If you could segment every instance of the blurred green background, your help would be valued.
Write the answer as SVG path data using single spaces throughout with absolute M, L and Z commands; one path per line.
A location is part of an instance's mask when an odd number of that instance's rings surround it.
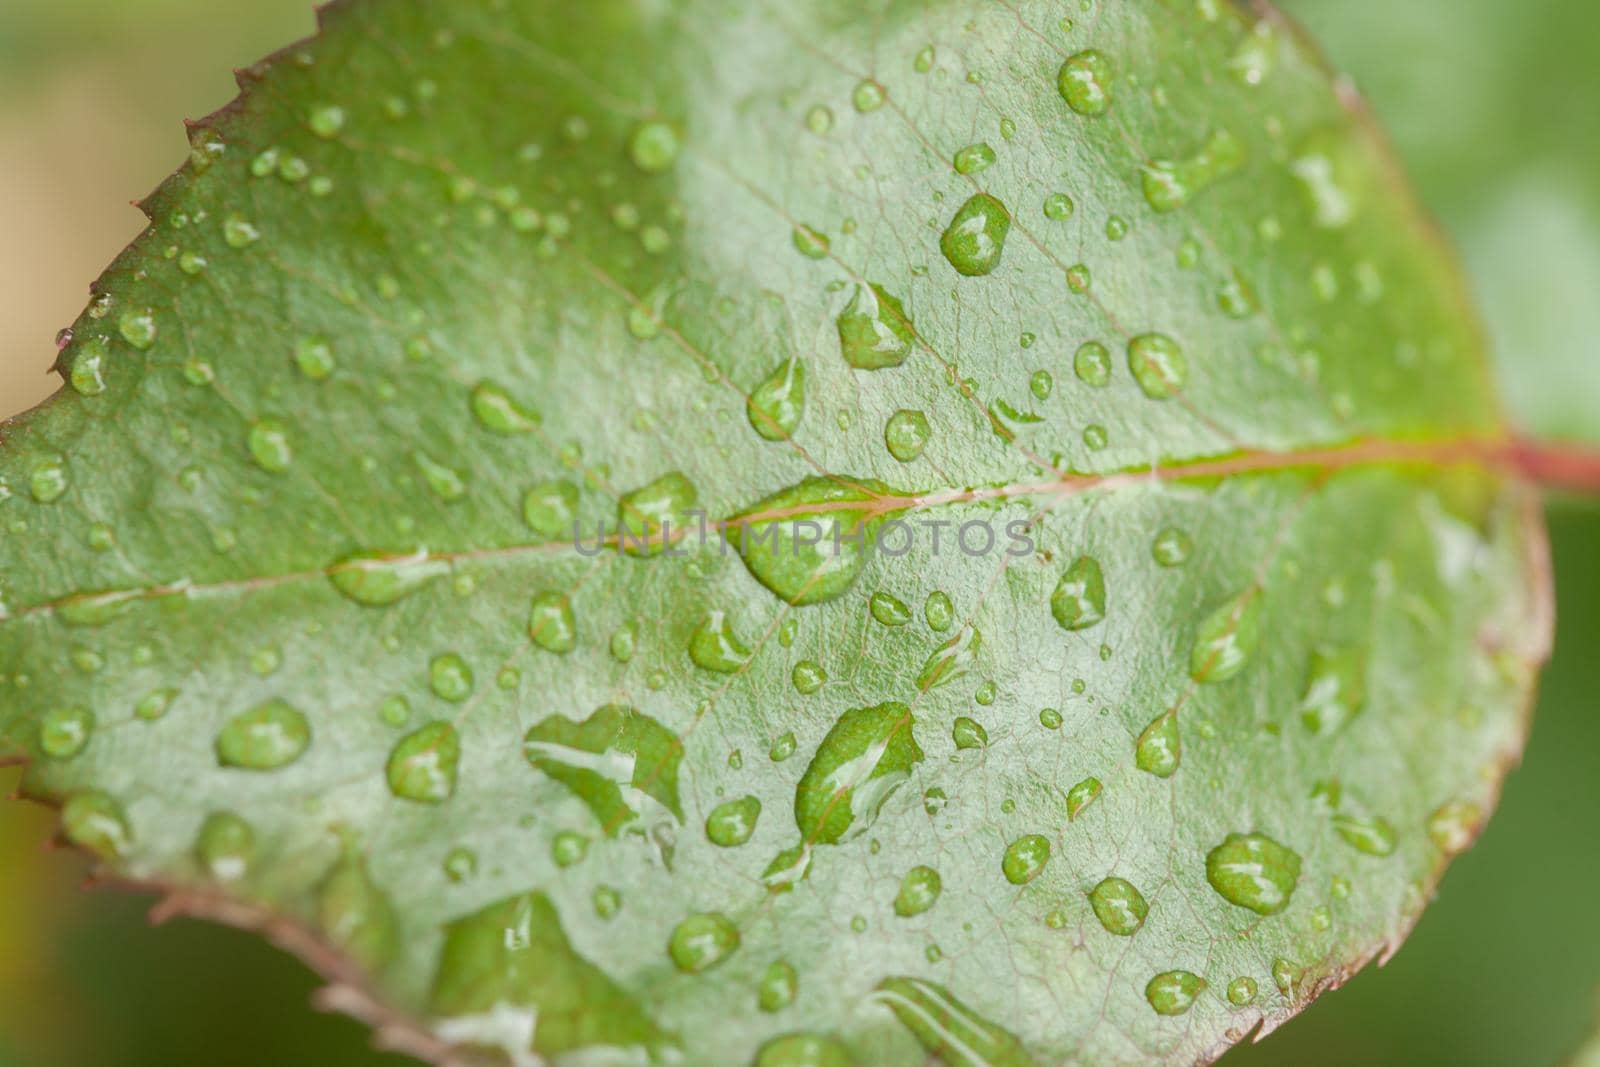
M 1508 390 L 1526 425 L 1548 434 L 1600 437 L 1600 8 L 1591 0 L 1285 0 L 1369 98 L 1430 205 L 1462 252 L 1483 306 Z M 1549 1065 L 1574 1053 L 1592 1028 L 1600 948 L 1600 717 L 1594 714 L 1600 622 L 1600 513 L 1558 503 L 1551 510 L 1562 625 L 1525 763 L 1509 780 L 1500 812 L 1477 847 L 1457 862 L 1416 934 L 1388 967 L 1368 970 L 1263 1043 L 1228 1055 L 1227 1065 Z M 187 150 L 179 118 L 203 116 L 234 95 L 229 71 L 312 31 L 306 0 L 0 0 L 0 418 L 27 408 L 54 389 L 52 335 L 80 311 L 88 283 L 143 226 L 129 201 L 150 191 Z M 74 855 L 43 850 L 53 819 L 24 804 L 0 804 L 0 1067 L 401 1066 L 407 1061 L 369 1051 L 363 1028 L 306 1007 L 314 983 L 304 968 L 250 936 L 188 922 L 151 930 L 139 898 L 76 891 L 85 867 Z M 15 774 L 0 771 L 0 793 L 10 792 Z

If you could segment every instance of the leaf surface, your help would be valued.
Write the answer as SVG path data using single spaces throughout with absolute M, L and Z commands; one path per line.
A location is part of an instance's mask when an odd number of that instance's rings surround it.
M 998 1064 L 1195 1062 L 1287 1017 L 1409 931 L 1449 857 L 1470 843 L 1522 741 L 1525 706 L 1549 635 L 1541 533 L 1531 491 L 1493 463 L 1502 421 L 1461 284 L 1369 128 L 1294 31 L 1275 16 L 1205 2 L 991 3 L 355 2 L 327 9 L 323 34 L 248 71 L 238 103 L 192 130 L 191 162 L 147 202 L 153 226 L 105 275 L 60 360 L 69 390 L 0 430 L 0 749 L 30 761 L 25 791 L 62 806 L 63 832 L 121 878 L 168 892 L 168 907 L 262 927 L 333 981 L 332 1002 L 369 1019 L 402 1048 L 442 1061 L 453 1047 L 524 1063 Z

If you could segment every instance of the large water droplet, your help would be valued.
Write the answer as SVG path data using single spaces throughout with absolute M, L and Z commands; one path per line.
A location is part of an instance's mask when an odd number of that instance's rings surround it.
M 633 556 L 652 556 L 667 550 L 669 539 L 674 541 L 692 527 L 693 517 L 689 513 L 696 505 L 698 498 L 697 489 L 682 473 L 673 471 L 621 497 L 618 504 L 619 539 L 623 551 Z
M 931 436 L 931 429 L 925 414 L 921 410 L 902 409 L 895 412 L 885 423 L 884 438 L 886 448 L 895 459 L 903 463 L 912 462 L 920 456 Z
M 710 612 L 693 634 L 688 645 L 689 658 L 698 666 L 709 671 L 732 674 L 738 672 L 749 659 L 750 651 L 738 638 L 725 612 L 715 610 Z
M 968 199 L 956 213 L 941 236 L 940 248 L 945 258 L 958 273 L 970 277 L 988 275 L 1000 264 L 1011 222 L 1010 213 L 1002 202 L 990 194 L 980 193 Z
M 1104 620 L 1106 608 L 1106 587 L 1102 568 L 1097 559 L 1082 555 L 1062 575 L 1050 599 L 1050 609 L 1056 621 L 1066 631 L 1077 631 L 1091 627 Z
M 386 774 L 390 789 L 397 797 L 418 802 L 439 803 L 453 795 L 456 785 L 460 752 L 459 736 L 454 726 L 447 721 L 437 721 L 427 725 L 401 739 L 394 747 L 387 763 Z
M 903 602 L 889 593 L 880 590 L 873 593 L 869 601 L 869 611 L 876 622 L 887 627 L 898 627 L 906 625 L 912 621 L 911 609 Z
M 923 753 L 914 738 L 912 710 L 904 703 L 890 702 L 867 708 L 850 709 L 841 715 L 820 744 L 795 792 L 795 817 L 804 845 L 834 844 L 854 838 L 869 827 L 892 792 L 909 778 L 913 766 L 923 760 Z
M 1235 677 L 1247 666 L 1259 643 L 1262 595 L 1252 587 L 1218 608 L 1199 625 L 1190 658 L 1190 676 L 1200 683 L 1219 683 Z
M 968 626 L 933 652 L 925 662 L 916 680 L 917 687 L 925 692 L 949 684 L 968 674 L 975 666 L 978 653 L 982 646 L 982 633 L 975 627 Z
M 1301 859 L 1298 854 L 1270 838 L 1258 833 L 1228 835 L 1224 841 L 1208 853 L 1206 860 L 1207 880 L 1225 900 L 1265 916 L 1279 913 L 1287 907 L 1300 875 Z
M 274 699 L 229 719 L 215 738 L 215 753 L 222 766 L 262 771 L 276 770 L 296 761 L 308 748 L 311 740 L 311 727 L 305 715 L 283 700 Z
M 682 817 L 678 796 L 678 770 L 683 748 L 677 736 L 652 718 L 622 705 L 605 705 L 581 722 L 554 715 L 534 725 L 524 737 L 524 757 L 540 771 L 566 786 L 590 808 L 608 835 L 615 836 L 625 824 L 647 813 L 666 812 L 679 821 Z
M 1137 766 L 1142 770 L 1162 778 L 1170 777 L 1179 767 L 1181 760 L 1181 747 L 1177 716 L 1169 710 L 1152 720 L 1137 739 L 1135 753 Z
M 424 551 L 407 556 L 390 556 L 379 553 L 364 553 L 349 557 L 331 566 L 328 571 L 330 580 L 339 592 L 356 603 L 369 606 L 384 606 L 401 600 L 450 570 L 448 562 L 432 558 Z
M 1099 797 L 1102 791 L 1102 784 L 1097 778 L 1089 777 L 1078 782 L 1067 791 L 1066 802 L 1069 822 L 1075 820 L 1079 814 Z
M 1128 345 L 1128 362 L 1129 368 L 1143 392 L 1152 399 L 1161 400 L 1169 399 L 1182 391 L 1187 383 L 1187 360 L 1177 342 L 1164 334 L 1148 333 L 1133 338 Z
M 485 428 L 497 433 L 512 435 L 532 432 L 539 427 L 541 420 L 539 414 L 521 406 L 503 386 L 491 381 L 483 381 L 476 386 L 471 395 L 471 406 L 475 419 Z
M 851 587 L 864 566 L 877 528 L 888 515 L 875 507 L 878 500 L 892 492 L 878 483 L 845 481 L 815 476 L 764 499 L 732 518 L 730 537 L 736 538 L 740 557 L 752 575 L 774 594 L 795 606 L 821 603 L 840 597 Z
M 836 325 L 843 357 L 847 364 L 858 369 L 875 370 L 899 366 L 910 356 L 915 342 L 914 328 L 901 303 L 877 284 L 857 285 L 850 302 L 837 318 Z

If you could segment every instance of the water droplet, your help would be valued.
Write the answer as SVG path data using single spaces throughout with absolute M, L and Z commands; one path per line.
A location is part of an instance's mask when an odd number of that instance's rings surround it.
M 1110 105 L 1113 74 L 1109 58 L 1093 49 L 1079 52 L 1065 60 L 1058 73 L 1057 86 L 1062 98 L 1074 112 L 1088 116 L 1102 115 Z
M 1219 683 L 1235 677 L 1247 666 L 1259 643 L 1262 596 L 1252 587 L 1217 609 L 1200 624 L 1190 658 L 1190 675 L 1196 681 L 1203 683 Z
M 337 367 L 330 343 L 323 337 L 307 337 L 301 339 L 296 343 L 294 351 L 294 360 L 301 373 L 313 381 L 322 381 L 329 377 Z
M 519 434 L 532 432 L 542 423 L 538 414 L 519 405 L 506 389 L 497 383 L 485 380 L 476 386 L 471 395 L 471 408 L 479 424 L 494 432 L 505 434 Z
M 1152 544 L 1152 556 L 1157 563 L 1164 567 L 1175 567 L 1183 565 L 1192 553 L 1193 543 L 1189 535 L 1182 529 L 1175 527 L 1166 527 L 1160 531 Z
M 286 427 L 274 418 L 263 418 L 253 424 L 248 434 L 247 443 L 248 450 L 259 467 L 270 473 L 280 473 L 288 469 L 294 458 Z
M 885 445 L 892 456 L 902 463 L 912 462 L 920 456 L 931 435 L 931 428 L 925 415 L 921 410 L 902 409 L 895 412 L 886 422 L 884 432 Z
M 1166 1016 L 1182 1015 L 1189 1010 L 1200 993 L 1206 989 L 1207 984 L 1202 978 L 1189 972 L 1178 970 L 1161 973 L 1153 977 L 1146 986 L 1145 995 L 1152 1008 L 1159 1014 Z
M 1053 390 L 1054 381 L 1049 372 L 1041 369 L 1034 372 L 1030 378 L 1030 390 L 1035 397 L 1042 401 L 1048 399 Z
M 864 79 L 857 84 L 852 93 L 852 104 L 859 113 L 868 113 L 876 110 L 882 106 L 886 99 L 887 93 L 882 85 L 871 79 Z
M 347 846 L 342 858 L 338 861 L 321 887 L 318 903 L 319 924 L 330 940 L 354 958 L 356 962 L 370 972 L 378 972 L 393 956 L 397 946 L 397 921 L 392 903 L 371 877 L 364 858 L 352 847 Z
M 1142 186 L 1145 199 L 1156 213 L 1168 213 L 1181 208 L 1206 188 L 1239 170 L 1245 162 L 1244 144 L 1225 129 L 1213 132 L 1203 146 L 1190 157 L 1177 160 L 1155 160 L 1146 165 L 1142 172 Z
M 458 653 L 450 652 L 435 656 L 430 661 L 429 678 L 432 691 L 440 698 L 453 703 L 459 703 L 467 699 L 474 689 L 474 677 L 472 669 Z
M 781 959 L 769 964 L 758 983 L 758 1004 L 761 1011 L 771 1013 L 779 1011 L 793 1003 L 798 993 L 798 973 L 791 963 Z
M 915 340 L 914 328 L 901 302 L 875 283 L 856 286 L 851 300 L 835 321 L 845 363 L 858 369 L 875 370 L 899 366 L 910 356 Z
M 105 345 L 97 339 L 90 339 L 81 344 L 73 355 L 67 379 L 76 392 L 84 396 L 95 396 L 105 391 L 103 372 L 107 356 Z
M 234 249 L 240 249 L 250 246 L 260 239 L 260 234 L 257 228 L 239 215 L 235 214 L 226 218 L 223 229 L 225 242 Z
M 447 853 L 443 862 L 443 870 L 448 880 L 454 883 L 464 882 L 476 876 L 478 865 L 477 854 L 470 849 L 463 846 L 456 846 Z
M 535 595 L 532 599 L 528 624 L 528 633 L 535 644 L 546 651 L 556 654 L 566 654 L 577 646 L 576 622 L 569 595 L 548 590 Z
M 1147 397 L 1158 400 L 1168 399 L 1182 391 L 1187 383 L 1187 360 L 1177 342 L 1164 334 L 1150 333 L 1134 337 L 1128 344 L 1128 363 L 1130 371 Z
M 669 944 L 669 953 L 674 965 L 679 971 L 690 974 L 701 974 L 727 959 L 740 946 L 740 935 L 734 924 L 720 913 L 701 913 L 690 916 L 679 923 L 672 932 Z
M 653 119 L 636 126 L 629 140 L 628 151 L 633 163 L 646 173 L 655 174 L 663 172 L 672 166 L 680 152 L 680 141 L 677 131 L 668 123 Z
M 1040 724 L 1047 729 L 1055 730 L 1060 728 L 1063 724 L 1064 720 L 1059 710 L 1049 707 L 1040 709 L 1039 716 Z
M 683 749 L 678 737 L 652 718 L 624 705 L 605 705 L 580 723 L 561 716 L 551 716 L 534 725 L 524 737 L 524 757 L 535 767 L 568 788 L 589 807 L 608 835 L 616 836 L 624 825 L 647 812 L 664 812 L 681 821 L 682 815 L 678 797 L 678 769 Z
M 977 1013 L 943 987 L 922 979 L 896 976 L 886 979 L 879 984 L 872 998 L 886 1004 L 927 1053 L 930 1062 L 944 1063 L 952 1067 L 1039 1067 L 1018 1038 Z M 934 962 L 943 955 L 931 945 L 928 960 Z
M 1253 1002 L 1257 994 L 1257 982 L 1249 976 L 1240 976 L 1228 984 L 1227 991 L 1227 998 L 1233 1005 L 1243 1007 Z
M 1320 648 L 1313 653 L 1300 709 L 1302 725 L 1315 736 L 1324 737 L 1334 734 L 1363 710 L 1366 696 L 1366 658 L 1360 648 Z
M 1078 782 L 1068 790 L 1066 800 L 1069 822 L 1075 820 L 1079 814 L 1099 797 L 1102 791 L 1102 784 L 1098 779 L 1091 777 Z
M 1236 905 L 1266 916 L 1279 913 L 1287 907 L 1300 875 L 1301 859 L 1297 853 L 1260 833 L 1229 834 L 1224 842 L 1209 852 L 1206 860 L 1207 880 L 1223 898 Z
M 1217 292 L 1217 303 L 1220 310 L 1233 319 L 1242 320 L 1254 315 L 1259 309 L 1259 304 L 1253 289 L 1237 271 L 1231 271 Z
M 1280 958 L 1273 962 L 1271 971 L 1275 984 L 1283 996 L 1292 998 L 1296 986 L 1300 977 L 1298 968 L 1294 964 L 1287 960 Z
M 563 536 L 575 536 L 575 520 L 579 494 L 578 487 L 569 480 L 538 482 L 524 493 L 522 504 L 524 521 L 535 534 L 547 541 Z
M 881 590 L 873 593 L 869 601 L 869 612 L 878 623 L 887 627 L 899 627 L 908 624 L 912 618 L 911 610 L 905 603 L 888 593 Z
M 749 649 L 738 639 L 725 612 L 713 610 L 705 619 L 691 637 L 688 647 L 689 658 L 698 666 L 709 671 L 732 674 L 738 672 L 749 658 Z
M 980 193 L 968 199 L 956 213 L 941 236 L 940 248 L 945 258 L 959 274 L 970 277 L 988 275 L 1000 264 L 1011 223 L 1010 213 L 1002 202 L 990 194 Z
M 830 239 L 823 233 L 807 225 L 797 224 L 792 231 L 792 243 L 798 252 L 810 259 L 823 259 L 829 255 L 831 247 Z
M 1054 221 L 1064 221 L 1071 218 L 1075 211 L 1075 204 L 1073 200 L 1066 192 L 1056 192 L 1047 196 L 1043 203 L 1043 212 L 1046 217 Z
M 1137 740 L 1135 753 L 1137 768 L 1162 778 L 1170 777 L 1179 767 L 1181 760 L 1181 747 L 1177 716 L 1169 711 L 1158 716 L 1148 724 Z
M 855 1062 L 846 1047 L 837 1039 L 827 1035 L 798 1033 L 780 1036 L 764 1043 L 758 1051 L 752 1067 L 853 1067 Z
M 1006 850 L 1002 860 L 1002 871 L 1007 881 L 1014 885 L 1024 885 L 1032 881 L 1042 872 L 1050 857 L 1050 843 L 1043 835 L 1033 834 L 1024 836 L 1012 842 Z
M 821 603 L 837 598 L 850 589 L 867 561 L 874 533 L 887 516 L 872 506 L 890 491 L 879 483 L 815 476 L 761 500 L 730 520 L 741 559 L 753 577 L 783 601 L 797 606 Z
M 79 755 L 87 745 L 94 729 L 95 719 L 93 712 L 86 708 L 56 708 L 43 716 L 39 725 L 39 747 L 44 756 L 56 760 L 67 760 Z
M 794 733 L 789 731 L 775 739 L 769 749 L 768 756 L 774 762 L 781 762 L 793 755 L 797 744 Z
M 611 886 L 601 885 L 595 888 L 592 897 L 592 903 L 596 916 L 603 920 L 608 920 L 614 917 L 620 910 L 622 906 L 622 897 L 620 891 Z
M 982 725 L 969 717 L 961 716 L 955 720 L 952 729 L 952 739 L 958 750 L 985 748 L 988 744 L 988 734 Z
M 377 554 L 358 554 L 334 564 L 328 571 L 330 580 L 340 593 L 356 603 L 369 606 L 385 606 L 396 602 L 417 591 L 450 569 L 448 562 L 429 557 L 426 553 L 417 553 L 409 556 L 394 557 Z
M 933 68 L 936 58 L 936 51 L 934 45 L 930 44 L 920 49 L 916 54 L 913 61 L 913 68 L 916 73 L 923 74 L 927 73 Z
M 939 898 L 942 888 L 941 877 L 936 869 L 926 866 L 917 866 L 908 871 L 903 878 L 894 903 L 895 913 L 901 917 L 911 917 L 922 914 L 932 908 Z
M 391 791 L 399 798 L 426 803 L 439 803 L 452 796 L 456 785 L 460 752 L 460 741 L 455 727 L 448 722 L 438 721 L 427 725 L 401 739 L 393 749 L 387 763 L 386 776 Z
M 977 655 L 982 645 L 982 634 L 977 628 L 968 626 L 935 650 L 925 662 L 916 680 L 918 687 L 924 692 L 953 682 L 969 673 L 975 667 Z
M 924 757 L 913 736 L 912 710 L 904 703 L 890 702 L 871 707 L 851 709 L 841 715 L 819 746 L 796 790 L 795 817 L 804 845 L 837 844 L 856 837 L 871 825 L 885 801 L 910 776 L 912 767 Z
M 834 116 L 832 110 L 823 105 L 815 105 L 808 110 L 805 117 L 805 124 L 810 131 L 818 136 L 824 136 L 832 130 L 834 123 Z
M 753 390 L 747 403 L 747 416 L 752 427 L 759 436 L 770 441 L 782 440 L 791 436 L 799 425 L 804 411 L 806 384 L 805 364 L 797 357 L 793 357 L 777 366 L 765 380 Z
M 113 859 L 126 854 L 133 842 L 133 834 L 122 806 L 107 793 L 97 789 L 71 794 L 61 808 L 61 822 L 62 834 L 67 841 L 104 859 Z
M 950 597 L 942 591 L 936 590 L 928 595 L 924 605 L 924 616 L 928 626 L 936 632 L 946 632 L 955 620 L 955 609 Z
M 1381 817 L 1359 816 L 1344 814 L 1333 814 L 1331 822 L 1339 836 L 1348 844 L 1366 854 L 1382 857 L 1392 854 L 1397 844 L 1395 830 L 1389 822 Z
M 1339 134 L 1330 131 L 1311 135 L 1289 165 L 1290 172 L 1300 184 L 1316 225 L 1321 228 L 1336 229 L 1346 227 L 1357 215 L 1357 203 L 1345 180 L 1345 148 L 1338 141 Z
M 688 514 L 696 506 L 698 495 L 695 487 L 681 472 L 673 471 L 642 487 L 622 496 L 618 504 L 619 537 L 623 551 L 632 556 L 653 556 L 667 550 L 669 539 L 674 540 L 691 527 L 692 516 Z
M 154 313 L 150 308 L 130 309 L 123 312 L 118 321 L 119 332 L 126 342 L 141 351 L 151 348 L 157 339 L 158 328 Z
M 715 807 L 707 817 L 705 827 L 706 837 L 714 844 L 725 848 L 740 846 L 747 842 L 755 831 L 762 807 L 760 800 L 751 794 L 737 799 L 727 801 Z
M 1438 848 L 1447 855 L 1455 855 L 1470 846 L 1482 821 L 1482 813 L 1478 807 L 1469 803 L 1453 802 L 1442 805 L 1430 815 L 1427 825 L 1428 836 Z
M 1102 388 L 1108 385 L 1111 379 L 1112 367 L 1110 354 L 1104 345 L 1096 341 L 1089 341 L 1078 347 L 1074 357 L 1074 370 L 1077 377 L 1086 384 L 1095 388 Z
M 165 716 L 177 694 L 177 690 L 173 688 L 159 688 L 149 692 L 136 703 L 134 710 L 135 716 L 144 721 L 155 721 Z
M 263 771 L 275 770 L 297 761 L 310 745 L 311 731 L 309 722 L 303 713 L 281 699 L 273 699 L 230 719 L 217 735 L 215 742 L 216 755 L 221 766 Z
M 1148 913 L 1148 906 L 1145 899 L 1136 887 L 1124 879 L 1113 876 L 1100 881 L 1088 894 L 1093 911 L 1103 927 L 1112 934 L 1127 937 L 1131 936 L 1140 929 Z
M 345 110 L 341 107 L 330 105 L 322 105 L 313 109 L 308 116 L 307 125 L 314 135 L 322 139 L 332 139 L 343 129 L 347 118 Z
M 1227 63 L 1228 70 L 1239 81 L 1248 86 L 1259 86 L 1271 73 L 1276 64 L 1277 46 L 1275 31 L 1271 23 L 1263 19 L 1255 24 L 1250 31 L 1240 42 Z
M 421 450 L 417 450 L 412 453 L 412 459 L 432 492 L 441 499 L 447 502 L 458 500 L 467 493 L 466 480 L 460 472 L 436 460 Z
M 254 829 L 249 822 L 232 812 L 220 811 L 208 814 L 201 826 L 195 841 L 195 858 L 203 869 L 213 878 L 219 881 L 235 881 L 245 875 L 254 856 L 256 847 L 256 837 Z
M 953 167 L 959 174 L 968 175 L 979 173 L 996 162 L 996 152 L 986 143 L 980 142 L 965 146 L 957 151 L 953 158 Z
M 1099 562 L 1091 556 L 1081 556 L 1062 575 L 1051 597 L 1050 610 L 1058 625 L 1069 632 L 1087 629 L 1099 623 L 1105 618 L 1106 604 L 1106 589 L 1103 571 Z

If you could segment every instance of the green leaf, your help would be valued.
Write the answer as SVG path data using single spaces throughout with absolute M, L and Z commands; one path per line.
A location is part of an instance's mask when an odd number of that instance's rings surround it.
M 146 202 L 153 226 L 99 282 L 58 367 L 71 388 L 0 431 L 0 753 L 29 760 L 25 792 L 62 807 L 62 832 L 122 878 L 170 894 L 169 906 L 282 932 L 391 1041 L 437 1059 L 453 1045 L 522 1063 L 906 1064 L 1188 1063 L 1277 1024 L 1406 936 L 1450 857 L 1471 843 L 1522 743 L 1526 702 L 1549 635 L 1542 536 L 1532 490 L 1498 461 L 1506 431 L 1462 285 L 1373 134 L 1292 27 L 1221 4 L 1125 0 L 1068 21 L 1044 2 L 710 3 L 354 0 L 327 8 L 323 35 L 247 71 L 240 101 L 193 129 L 190 163 Z

